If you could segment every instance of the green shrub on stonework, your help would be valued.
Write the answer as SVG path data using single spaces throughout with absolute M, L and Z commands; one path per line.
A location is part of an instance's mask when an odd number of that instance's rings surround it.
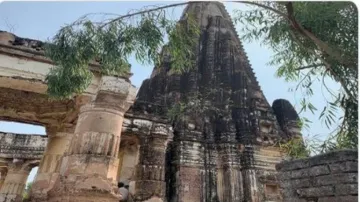
M 290 139 L 288 142 L 279 144 L 281 151 L 287 154 L 290 158 L 295 159 L 305 158 L 309 157 L 311 152 L 310 151 L 304 144 L 304 142 L 302 138 L 297 137 Z

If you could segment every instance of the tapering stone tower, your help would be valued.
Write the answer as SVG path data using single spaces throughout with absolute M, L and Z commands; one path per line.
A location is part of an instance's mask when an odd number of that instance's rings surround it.
M 165 168 L 165 176 L 161 186 L 167 186 L 166 193 L 149 188 L 144 191 L 138 189 L 137 200 L 148 200 L 155 195 L 160 201 L 183 202 L 244 202 L 281 201 L 275 173 L 275 164 L 281 160 L 282 156 L 275 144 L 286 137 L 286 132 L 282 131 L 277 121 L 272 108 L 265 98 L 256 79 L 230 17 L 223 4 L 216 2 L 198 2 L 190 4 L 186 7 L 180 24 L 185 17 L 187 13 L 195 14 L 196 20 L 201 28 L 201 34 L 196 49 L 196 65 L 188 73 L 180 74 L 175 74 L 170 71 L 171 65 L 164 56 L 164 65 L 155 68 L 150 79 L 145 80 L 139 91 L 137 99 L 129 113 L 147 117 L 152 120 L 163 120 L 167 118 L 167 123 L 173 126 L 173 138 L 163 149 L 160 166 Z M 137 187 L 145 187 L 144 182 L 152 174 L 144 175 L 139 174 Z M 140 162 L 146 162 L 147 160 L 140 157 Z M 146 169 L 143 165 L 140 169 Z

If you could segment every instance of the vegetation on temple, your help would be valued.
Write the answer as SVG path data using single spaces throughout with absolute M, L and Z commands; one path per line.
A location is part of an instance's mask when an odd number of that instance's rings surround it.
M 166 47 L 166 52 L 171 55 L 172 69 L 177 72 L 184 71 L 186 67 L 191 67 L 193 61 L 188 59 L 193 57 L 194 53 L 192 49 L 197 41 L 199 30 L 191 16 L 187 16 L 184 23 L 177 23 L 169 18 L 166 8 L 179 6 L 187 3 L 180 3 L 162 7 L 157 7 L 153 9 L 148 8 L 138 12 L 105 20 L 98 22 L 90 21 L 87 14 L 70 25 L 62 27 L 46 48 L 46 55 L 53 60 L 56 65 L 47 76 L 46 80 L 48 84 L 48 94 L 53 97 L 60 98 L 68 98 L 75 94 L 82 93 L 90 85 L 92 74 L 88 67 L 89 63 L 96 62 L 100 64 L 100 70 L 102 75 L 109 75 L 124 76 L 129 73 L 131 65 L 128 62 L 128 58 L 134 54 L 137 61 L 143 64 L 153 64 L 158 66 L 161 61 L 160 58 L 161 49 L 165 43 L 165 35 L 169 40 Z
M 31 182 L 30 182 L 26 184 L 26 187 L 23 193 L 23 201 L 26 201 L 30 199 L 30 194 L 31 188 L 33 183 Z
M 336 131 L 329 139 L 319 146 L 323 151 L 339 148 L 352 148 L 357 147 L 358 107 L 358 37 L 358 16 L 356 6 L 350 2 L 242 2 L 237 2 L 253 6 L 253 10 L 245 11 L 237 11 L 235 15 L 235 21 L 242 24 L 244 34 L 241 39 L 249 41 L 260 40 L 274 51 L 275 55 L 269 63 L 277 68 L 277 75 L 288 81 L 298 81 L 296 92 L 303 92 L 302 107 L 301 111 L 309 110 L 314 112 L 318 108 L 322 110 L 320 118 L 328 127 L 340 121 L 335 119 L 336 110 L 344 110 L 344 115 Z M 90 84 L 92 74 L 87 67 L 90 62 L 95 61 L 99 63 L 101 73 L 107 75 L 123 75 L 129 73 L 130 67 L 127 59 L 134 54 L 137 60 L 142 63 L 152 63 L 159 67 L 161 48 L 165 43 L 164 37 L 168 36 L 169 40 L 166 50 L 171 56 L 171 69 L 182 73 L 192 66 L 194 53 L 193 48 L 200 33 L 198 28 L 191 17 L 186 18 L 187 22 L 180 24 L 170 19 L 167 13 L 167 8 L 184 5 L 190 2 L 185 2 L 161 7 L 147 8 L 137 12 L 122 16 L 110 17 L 104 21 L 98 22 L 90 21 L 86 15 L 72 24 L 61 29 L 46 49 L 46 53 L 55 63 L 57 67 L 52 69 L 47 78 L 49 95 L 58 98 L 65 98 L 70 97 L 74 94 L 83 92 Z M 313 86 L 317 81 L 321 82 L 325 89 L 332 95 L 332 99 L 328 100 L 326 106 L 314 106 L 309 99 L 313 94 Z M 326 78 L 330 78 L 341 85 L 341 91 L 335 91 L 327 87 Z M 184 108 L 180 107 L 169 113 L 173 116 Z M 290 145 L 294 143 L 296 149 L 296 141 L 289 141 Z M 303 119 L 305 125 L 307 119 Z
M 262 44 L 271 48 L 275 53 L 269 64 L 277 67 L 277 76 L 284 78 L 288 81 L 298 81 L 298 86 L 294 89 L 296 93 L 304 93 L 301 102 L 301 111 L 309 110 L 313 112 L 318 108 L 322 110 L 319 118 L 324 122 L 327 127 L 342 122 L 333 134 L 322 144 L 315 148 L 325 151 L 338 148 L 357 148 L 358 142 L 358 48 L 358 15 L 356 5 L 350 2 L 245 2 L 253 7 L 246 12 L 238 10 L 235 15 L 235 21 L 242 24 L 244 34 L 241 39 L 248 41 L 261 40 Z M 325 106 L 314 106 L 309 99 L 313 94 L 313 86 L 320 82 L 331 97 Z M 326 82 L 326 78 L 330 78 L 341 85 L 341 90 L 329 89 Z M 345 115 L 338 121 L 335 116 L 337 110 L 343 110 Z M 297 141 L 291 141 L 290 144 Z

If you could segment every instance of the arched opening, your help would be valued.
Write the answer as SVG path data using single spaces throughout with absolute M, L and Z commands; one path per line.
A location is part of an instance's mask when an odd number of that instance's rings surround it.
M 30 143 L 30 139 L 35 140 L 39 140 L 44 138 L 36 139 L 36 136 L 45 136 L 46 134 L 45 127 L 38 125 L 29 124 L 16 122 L 4 121 L 0 121 L 0 135 L 8 140 L 1 142 L 0 141 L 0 145 L 4 145 L 7 149 L 3 150 L 0 156 L 0 160 L 3 159 L 3 161 L 0 161 L 0 190 L 5 181 L 9 164 L 18 161 L 24 161 L 23 163 L 19 163 L 19 166 L 24 167 L 21 169 L 31 169 L 30 173 L 26 176 L 24 176 L 24 182 L 26 178 L 26 183 L 23 187 L 23 192 L 22 196 L 24 200 L 28 198 L 32 183 L 34 180 L 37 173 L 38 167 L 38 162 L 34 164 L 29 165 L 29 168 L 26 168 L 25 164 L 29 161 L 33 161 L 34 159 L 28 157 L 37 157 L 36 161 L 41 161 L 40 160 L 42 152 L 38 152 L 30 154 L 26 152 L 22 153 L 29 147 L 34 147 L 38 145 Z M 39 147 L 43 147 L 46 146 L 46 140 L 44 144 L 39 144 Z M 27 135 L 35 137 L 35 139 L 27 138 Z M 5 190 L 4 193 L 9 192 Z M 20 148 L 23 146 L 25 148 Z M 24 154 L 30 155 L 28 156 Z M 21 158 L 24 157 L 24 159 Z
M 0 133 L 12 133 L 16 134 L 33 135 L 46 135 L 46 129 L 44 126 L 31 124 L 22 123 L 16 122 L 4 121 L 0 121 Z M 34 167 L 31 171 L 29 176 L 27 180 L 27 183 L 29 183 L 33 181 L 36 175 L 38 168 L 39 167 Z
M 30 191 L 34 180 L 38 170 L 38 166 L 32 168 L 28 177 L 27 180 L 23 195 L 23 199 L 25 200 L 29 199 L 30 195 Z

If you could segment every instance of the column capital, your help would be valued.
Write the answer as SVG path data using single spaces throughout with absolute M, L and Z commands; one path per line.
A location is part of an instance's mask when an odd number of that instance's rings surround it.
M 99 90 L 100 91 L 117 94 L 127 96 L 125 97 L 133 98 L 131 97 L 135 98 L 136 91 L 136 87 L 131 84 L 131 83 L 127 81 L 123 78 L 116 77 L 112 76 L 102 76 L 100 83 Z
M 99 106 L 106 108 L 114 108 L 122 111 L 125 113 L 134 102 L 136 96 L 137 88 L 127 81 L 125 79 L 111 76 L 103 76 L 100 83 L 96 97 L 93 103 Z

